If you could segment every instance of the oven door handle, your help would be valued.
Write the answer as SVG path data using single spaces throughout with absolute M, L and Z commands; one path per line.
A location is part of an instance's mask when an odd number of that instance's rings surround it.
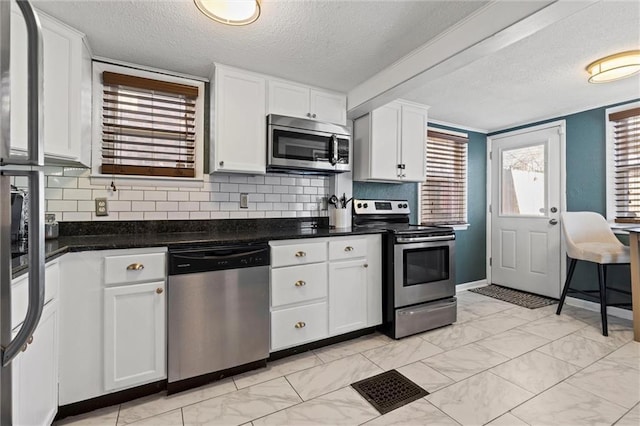
M 396 242 L 399 243 L 408 243 L 429 242 L 434 242 L 454 240 L 456 235 L 446 235 L 444 236 L 420 237 L 397 237 Z

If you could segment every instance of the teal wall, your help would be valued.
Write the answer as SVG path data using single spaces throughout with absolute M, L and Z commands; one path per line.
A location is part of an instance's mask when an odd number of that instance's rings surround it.
M 637 101 L 637 100 L 606 106 L 552 119 L 504 130 L 490 134 L 489 136 L 501 133 L 525 128 L 553 121 L 566 120 L 566 187 L 567 211 L 594 211 L 606 216 L 606 166 L 605 162 L 606 136 L 606 123 L 605 110 L 614 106 Z M 578 262 L 572 284 L 578 288 L 589 289 L 598 289 L 596 265 L 583 262 Z M 629 288 L 629 274 L 628 267 L 612 267 L 607 279 L 612 287 Z M 626 302 L 630 298 L 614 296 L 617 302 Z M 571 296 L 583 298 L 580 294 Z
M 485 279 L 486 275 L 485 261 L 486 257 L 486 134 L 471 132 L 464 129 L 448 127 L 434 124 L 429 125 L 433 127 L 467 133 L 469 137 L 468 156 L 468 221 L 470 225 L 467 230 L 456 231 L 456 283 L 460 284 Z M 412 223 L 417 223 L 418 185 L 413 183 L 401 184 L 392 184 L 353 182 L 353 193 L 355 198 L 409 199 L 412 213 L 411 219 Z

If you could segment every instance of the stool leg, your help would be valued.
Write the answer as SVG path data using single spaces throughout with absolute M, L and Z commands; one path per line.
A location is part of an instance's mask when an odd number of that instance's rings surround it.
M 606 272 L 605 265 L 601 264 L 598 264 L 598 276 L 600 292 L 600 298 L 602 325 L 603 336 L 608 336 L 607 314 L 606 295 L 606 281 L 605 283 Z
M 563 291 L 557 308 L 556 315 L 560 315 L 564 302 L 568 292 L 569 287 L 575 268 L 577 261 L 576 259 L 570 258 L 570 263 L 568 272 Z

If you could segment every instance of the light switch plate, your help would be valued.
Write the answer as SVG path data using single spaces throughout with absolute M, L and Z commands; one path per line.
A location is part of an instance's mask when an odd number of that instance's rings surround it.
M 240 208 L 244 208 L 244 209 L 248 208 L 248 193 L 241 193 L 240 196 Z
M 108 203 L 107 198 L 96 198 L 95 201 L 95 212 L 96 216 L 108 216 Z

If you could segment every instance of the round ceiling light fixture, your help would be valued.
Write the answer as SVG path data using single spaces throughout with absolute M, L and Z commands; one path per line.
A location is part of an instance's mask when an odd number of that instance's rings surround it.
M 235 26 L 247 25 L 257 20 L 260 15 L 261 9 L 259 0 L 194 0 L 195 4 L 202 13 L 211 19 L 224 24 Z
M 622 79 L 633 75 L 640 72 L 640 50 L 632 50 L 608 56 L 597 60 L 588 65 L 586 69 L 590 76 L 588 80 L 591 83 L 603 83 Z

